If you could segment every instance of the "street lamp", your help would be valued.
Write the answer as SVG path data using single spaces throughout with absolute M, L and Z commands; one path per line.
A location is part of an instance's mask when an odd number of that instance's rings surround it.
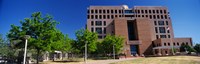
M 24 59 L 23 64 L 25 64 L 26 60 L 27 48 L 27 42 L 30 37 L 29 35 L 25 35 L 24 38 L 26 39 L 25 42 L 25 46 L 24 55 Z
M 85 64 L 87 64 L 87 40 L 85 43 L 85 57 L 84 58 Z
M 115 60 L 115 43 L 113 46 L 113 57 Z

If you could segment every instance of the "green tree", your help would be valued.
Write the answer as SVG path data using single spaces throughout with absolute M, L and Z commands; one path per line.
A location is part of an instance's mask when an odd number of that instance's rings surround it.
M 183 52 L 188 51 L 189 53 L 193 52 L 196 52 L 196 50 L 190 46 L 188 45 L 182 44 L 180 48 L 180 52 Z
M 96 43 L 98 38 L 97 33 L 95 33 L 91 32 L 86 29 L 81 29 L 77 31 L 76 32 L 77 41 L 74 43 L 74 47 L 76 47 L 76 52 L 83 53 L 84 51 L 86 41 L 87 43 L 88 52 L 91 53 L 95 51 L 96 51 L 97 47 L 96 48 Z
M 194 47 L 194 48 L 198 54 L 199 52 L 200 54 L 200 44 L 196 44 Z
M 40 12 L 35 12 L 35 14 L 34 12 L 30 18 L 25 18 L 24 21 L 20 21 L 21 25 L 22 26 L 19 26 L 11 25 L 11 28 L 7 36 L 9 39 L 11 43 L 14 47 L 18 47 L 20 48 L 24 47 L 24 35 L 30 35 L 31 38 L 28 41 L 28 48 L 33 48 L 37 50 L 37 64 L 38 64 L 39 58 L 40 53 L 43 51 L 51 51 L 52 46 L 51 44 L 55 42 L 59 41 L 59 37 L 58 39 L 57 36 L 60 32 L 60 31 L 56 29 L 56 25 L 59 23 L 54 20 L 53 19 L 50 15 L 47 15 L 43 17 L 42 16 Z
M 114 36 L 110 35 L 107 35 L 104 39 L 101 44 L 100 49 L 101 50 L 103 54 L 109 54 L 113 53 L 113 47 L 114 45 L 115 53 L 119 54 L 122 50 L 123 44 L 123 38 L 122 37 L 113 35 Z

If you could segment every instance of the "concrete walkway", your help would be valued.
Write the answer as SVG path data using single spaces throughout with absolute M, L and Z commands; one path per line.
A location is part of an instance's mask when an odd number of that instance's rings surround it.
M 113 60 L 115 59 L 109 60 L 100 60 L 91 62 L 87 62 L 87 64 L 108 64 L 117 62 L 130 60 L 136 59 L 138 58 L 128 58 L 124 59 L 119 59 Z M 84 62 L 83 64 L 85 64 Z

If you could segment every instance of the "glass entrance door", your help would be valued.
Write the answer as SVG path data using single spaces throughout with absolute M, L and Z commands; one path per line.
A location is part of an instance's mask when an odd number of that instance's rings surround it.
M 131 55 L 136 56 L 134 55 L 138 54 L 138 45 L 130 45 Z

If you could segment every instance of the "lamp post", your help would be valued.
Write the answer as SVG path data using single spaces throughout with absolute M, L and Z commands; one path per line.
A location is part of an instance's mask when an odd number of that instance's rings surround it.
M 26 62 L 26 58 L 27 50 L 27 45 L 28 39 L 31 37 L 29 35 L 25 35 L 24 37 L 26 40 L 25 39 L 25 44 L 24 57 L 23 64 L 27 63 Z
M 113 46 L 113 57 L 115 60 L 115 43 Z
M 85 43 L 85 57 L 84 58 L 85 64 L 87 64 L 87 40 Z

